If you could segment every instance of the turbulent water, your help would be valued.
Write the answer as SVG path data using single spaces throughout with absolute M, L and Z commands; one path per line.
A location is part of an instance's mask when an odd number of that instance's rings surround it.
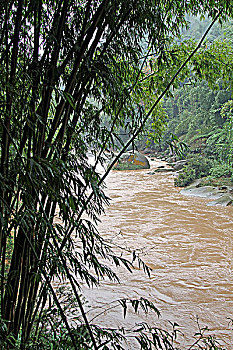
M 233 349 L 233 333 L 230 321 L 233 316 L 233 276 L 232 272 L 233 264 L 232 238 L 233 230 L 233 207 L 207 206 L 208 200 L 192 197 L 187 197 L 180 194 L 178 189 L 173 187 L 174 179 L 172 173 L 158 173 L 154 175 L 148 174 L 148 170 L 118 172 L 113 170 L 107 181 L 107 194 L 112 198 L 110 207 L 106 211 L 99 229 L 105 238 L 113 241 L 116 245 L 140 252 L 143 259 L 152 269 L 150 279 L 141 269 L 135 268 L 131 274 L 126 269 L 120 268 L 118 273 L 121 280 L 120 284 L 106 281 L 98 289 L 86 290 L 86 295 L 90 301 L 89 318 L 95 317 L 96 324 L 108 326 L 121 326 L 132 327 L 134 323 L 146 320 L 154 325 L 162 325 L 169 328 L 169 321 L 178 323 L 185 336 L 180 338 L 181 345 L 191 344 L 190 336 L 197 331 L 197 316 L 201 327 L 208 326 L 212 333 L 222 338 L 227 349 Z M 155 303 L 163 316 L 158 319 L 153 313 L 146 316 L 141 314 L 135 316 L 131 311 L 124 320 L 119 309 L 112 308 L 108 310 L 108 303 L 120 298 L 138 298 L 142 296 L 149 299 Z M 153 162 L 152 167 L 159 164 Z

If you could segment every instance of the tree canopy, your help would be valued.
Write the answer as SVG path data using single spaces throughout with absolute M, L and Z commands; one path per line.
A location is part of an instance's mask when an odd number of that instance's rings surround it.
M 173 144 L 182 145 L 184 153 L 180 152 L 180 156 L 190 159 L 190 172 L 193 171 L 194 164 L 200 162 L 199 156 L 206 158 L 207 163 L 212 165 L 206 169 L 206 173 L 209 177 L 210 185 L 212 180 L 217 183 L 220 181 L 231 184 L 233 177 L 232 161 L 233 157 L 232 140 L 232 82 L 233 50 L 231 37 L 232 31 L 232 21 L 227 21 L 221 26 L 215 23 L 208 35 L 205 44 L 190 61 L 186 68 L 189 69 L 178 83 L 176 89 L 170 92 L 170 96 L 167 95 L 163 102 L 163 108 L 166 116 L 166 129 L 159 141 L 160 150 L 167 153 L 169 144 L 173 149 Z M 200 33 L 196 28 L 203 30 L 203 26 L 198 26 L 198 20 L 195 18 L 188 19 L 191 21 L 191 28 L 182 32 L 182 42 L 184 47 L 188 49 L 188 45 L 192 44 L 193 39 L 187 39 L 194 33 L 194 38 L 199 37 Z M 189 184 L 195 178 L 195 174 L 188 176 L 189 171 L 186 169 L 187 173 L 183 180 L 178 182 L 180 186 Z M 229 181 L 227 178 L 217 181 L 223 176 L 229 177 Z M 197 158 L 193 164 L 192 160 L 193 156 Z M 199 175 L 204 176 L 202 171 Z M 181 173 L 179 177 L 184 177 Z M 153 140 L 153 131 L 151 135 Z

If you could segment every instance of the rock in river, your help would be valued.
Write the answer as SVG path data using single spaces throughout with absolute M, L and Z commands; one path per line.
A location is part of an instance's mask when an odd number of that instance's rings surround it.
M 139 152 L 129 152 L 122 154 L 122 155 L 117 163 L 115 163 L 114 169 L 117 170 L 124 170 L 143 169 L 148 169 L 150 168 L 150 164 L 146 156 L 142 154 Z
M 221 197 L 215 200 L 208 203 L 208 205 L 220 205 L 227 206 L 232 204 L 233 202 L 233 196 L 232 196 L 228 194 L 224 194 L 222 195 L 221 196 Z
M 200 180 L 197 180 L 189 186 L 181 190 L 180 193 L 184 195 L 201 197 L 204 198 L 212 199 L 213 200 L 207 204 L 210 205 L 220 205 L 224 206 L 233 205 L 233 196 L 227 186 L 226 191 L 227 189 L 229 193 L 223 192 L 223 188 L 214 187 L 210 186 L 204 186 L 196 187 L 200 185 Z
M 183 169 L 184 167 L 188 162 L 187 160 L 182 160 L 175 162 L 173 165 L 174 171 L 178 171 Z
M 193 186 L 188 186 L 188 187 L 181 190 L 180 193 L 184 195 L 196 196 L 199 197 L 215 199 L 221 197 L 222 193 L 218 193 L 220 192 L 214 187 L 210 186 L 197 187 Z

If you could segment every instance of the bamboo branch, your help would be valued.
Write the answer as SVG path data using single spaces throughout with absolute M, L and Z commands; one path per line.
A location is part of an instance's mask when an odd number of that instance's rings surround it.
M 218 19 L 223 11 L 220 11 L 209 26 L 201 39 L 194 50 L 192 52 L 186 59 L 177 71 L 173 76 L 167 86 L 159 96 L 146 115 L 139 128 L 137 129 L 129 140 L 114 159 L 100 180 L 97 186 L 100 186 L 104 181 L 109 174 L 113 167 L 116 162 L 132 143 L 140 133 L 143 129 L 143 128 L 151 114 L 155 108 L 169 90 L 171 86 L 182 70 L 199 49 L 214 24 Z M 79 221 L 84 212 L 84 211 L 88 204 L 91 200 L 94 195 L 94 191 L 92 191 L 87 199 L 83 208 L 80 212 L 76 220 Z M 72 233 L 71 229 L 65 236 L 61 245 L 62 250 L 67 240 Z

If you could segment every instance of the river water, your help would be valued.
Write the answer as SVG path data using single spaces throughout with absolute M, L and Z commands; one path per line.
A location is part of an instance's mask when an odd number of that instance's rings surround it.
M 150 278 L 137 266 L 131 274 L 124 268 L 119 268 L 118 273 L 121 280 L 120 284 L 106 281 L 98 288 L 84 291 L 90 303 L 89 318 L 94 318 L 97 324 L 113 327 L 119 326 L 132 327 L 135 322 L 148 321 L 154 325 L 161 325 L 169 328 L 169 321 L 178 323 L 185 336 L 180 338 L 181 349 L 192 342 L 190 336 L 197 331 L 197 316 L 201 327 L 208 326 L 213 333 L 222 338 L 226 349 L 233 349 L 233 333 L 230 321 L 233 316 L 233 237 L 233 207 L 207 206 L 208 200 L 195 197 L 188 197 L 180 194 L 178 189 L 173 186 L 174 178 L 172 173 L 158 173 L 154 175 L 148 174 L 148 170 L 139 170 L 135 171 L 112 171 L 107 180 L 107 193 L 111 199 L 111 204 L 107 209 L 100 225 L 99 230 L 104 237 L 118 246 L 140 252 L 142 258 L 152 269 Z M 108 309 L 111 302 L 120 298 L 139 298 L 146 297 L 155 303 L 162 315 L 159 319 L 154 314 L 144 315 L 135 315 L 131 312 L 124 318 L 117 308 Z M 161 162 L 153 161 L 151 170 Z

